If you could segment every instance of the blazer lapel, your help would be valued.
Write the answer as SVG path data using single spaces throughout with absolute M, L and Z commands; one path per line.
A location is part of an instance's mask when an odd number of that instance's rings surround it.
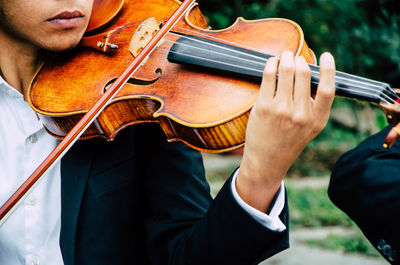
M 85 149 L 83 144 L 76 143 L 64 157 L 61 162 L 61 224 L 60 245 L 64 261 L 66 265 L 70 265 L 74 264 L 75 250 L 75 242 L 78 217 L 80 210 L 92 160 L 93 154 L 89 154 Z

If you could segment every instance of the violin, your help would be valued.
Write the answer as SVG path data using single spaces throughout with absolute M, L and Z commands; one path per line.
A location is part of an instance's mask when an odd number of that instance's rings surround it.
M 192 0 L 186 0 L 182 3 L 176 0 L 139 1 L 135 0 L 95 0 L 92 17 L 87 31 L 78 47 L 70 51 L 58 54 L 43 65 L 34 77 L 28 90 L 28 102 L 37 113 L 48 132 L 63 139 L 59 145 L 0 210 L 0 220 L 8 213 L 33 185 L 66 151 L 78 138 L 85 139 L 100 137 L 112 141 L 119 131 L 128 126 L 146 122 L 155 122 L 160 124 L 170 142 L 179 140 L 201 151 L 215 152 L 228 151 L 244 145 L 246 126 L 250 111 L 256 100 L 265 62 L 272 56 L 277 56 L 283 51 L 288 50 L 299 56 L 303 56 L 310 65 L 312 76 L 312 86 L 315 90 L 319 80 L 319 72 L 314 53 L 306 44 L 302 30 L 296 23 L 286 19 L 264 19 L 249 21 L 240 18 L 229 28 L 215 31 L 210 29 L 197 4 Z M 344 73 L 336 72 L 336 95 L 367 101 L 378 105 L 386 112 L 389 121 L 396 122 L 400 108 L 400 98 L 388 84 Z M 395 140 L 397 133 L 389 141 Z
M 100 137 L 112 140 L 120 130 L 130 125 L 145 122 L 159 122 L 169 141 L 180 140 L 201 151 L 216 152 L 227 151 L 243 146 L 245 138 L 245 130 L 250 111 L 256 99 L 264 66 L 268 58 L 287 50 L 304 57 L 310 65 L 313 74 L 312 81 L 315 88 L 319 80 L 319 73 L 314 54 L 307 46 L 301 28 L 294 22 L 284 19 L 264 19 L 249 21 L 240 18 L 229 28 L 215 31 L 210 30 L 197 4 L 193 4 L 137 71 L 85 132 L 81 139 Z M 46 129 L 55 136 L 63 138 L 129 65 L 168 17 L 181 4 L 175 0 L 141 1 L 110 1 L 103 0 L 95 2 L 94 16 L 89 24 L 89 30 L 83 38 L 80 46 L 72 51 L 60 55 L 44 65 L 34 78 L 29 91 L 29 103 L 39 115 Z M 388 108 L 387 105 L 398 105 L 400 100 L 387 84 L 343 73 L 336 72 L 336 95 L 372 102 L 380 106 L 387 112 L 394 112 L 397 108 Z M 103 17 L 105 21 L 101 22 L 98 17 Z M 105 16 L 101 14 L 110 10 Z
M 293 22 L 283 19 L 271 19 L 252 21 L 239 20 L 230 28 L 218 31 L 209 30 L 205 19 L 199 10 L 198 5 L 194 4 L 146 60 L 83 135 L 82 139 L 101 137 L 112 140 L 120 130 L 130 125 L 145 122 L 155 122 L 159 123 L 170 141 L 180 140 L 199 150 L 213 152 L 227 151 L 240 147 L 244 144 L 246 125 L 250 111 L 257 97 L 262 70 L 269 55 L 278 55 L 284 50 L 289 50 L 306 58 L 309 63 L 315 63 L 315 57 L 305 42 L 301 28 Z M 58 56 L 43 66 L 35 77 L 29 90 L 29 102 L 34 110 L 38 113 L 46 129 L 52 134 L 58 137 L 64 137 L 78 121 L 104 93 L 107 89 L 128 66 L 150 38 L 159 29 L 159 25 L 168 18 L 171 12 L 179 6 L 179 2 L 174 0 L 152 1 L 132 1 L 126 0 L 115 20 L 109 22 L 99 35 L 96 30 L 88 32 L 77 49 Z M 149 19 L 148 9 L 153 17 Z

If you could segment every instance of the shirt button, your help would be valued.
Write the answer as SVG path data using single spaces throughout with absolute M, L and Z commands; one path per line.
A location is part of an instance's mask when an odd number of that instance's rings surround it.
M 382 252 L 385 256 L 389 256 L 389 253 L 390 255 L 392 250 L 390 245 L 387 244 L 383 246 L 382 251 Z
M 380 239 L 377 244 L 377 248 L 378 250 L 382 250 L 382 248 L 386 245 L 386 241 L 382 239 Z
M 33 134 L 28 137 L 28 138 L 31 143 L 36 143 L 38 139 L 37 135 L 35 134 Z

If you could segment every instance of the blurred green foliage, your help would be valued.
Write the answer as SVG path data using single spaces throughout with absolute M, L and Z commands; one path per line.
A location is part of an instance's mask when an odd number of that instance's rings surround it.
M 320 247 L 331 250 L 338 250 L 347 253 L 356 253 L 369 256 L 379 257 L 379 254 L 372 245 L 359 230 L 351 219 L 336 207 L 333 204 L 329 199 L 325 188 L 300 188 L 296 187 L 296 182 L 291 182 L 287 181 L 286 186 L 288 197 L 288 202 L 290 210 L 290 225 L 293 229 L 306 227 L 310 228 L 323 227 L 327 226 L 331 227 L 335 226 L 348 227 L 349 234 L 344 236 L 330 234 L 325 238 L 308 240 L 304 242 L 310 246 Z
M 329 235 L 326 239 L 318 240 L 308 240 L 306 243 L 311 246 L 319 247 L 331 250 L 340 250 L 346 253 L 355 253 L 362 254 L 367 256 L 380 257 L 380 253 L 360 234 L 355 236 L 347 237 L 343 237 L 335 235 Z
M 333 226 L 346 226 L 348 227 L 352 225 L 352 221 L 329 200 L 326 189 L 313 189 L 309 188 L 299 189 L 289 183 L 286 185 L 289 207 L 291 212 L 290 221 L 291 227 L 310 227 Z

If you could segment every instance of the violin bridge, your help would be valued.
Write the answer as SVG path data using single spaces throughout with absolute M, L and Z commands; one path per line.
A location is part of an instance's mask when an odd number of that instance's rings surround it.
M 133 57 L 136 58 L 138 55 L 152 38 L 159 30 L 160 29 L 158 24 L 155 18 L 153 17 L 148 19 L 147 19 L 138 27 L 133 36 L 130 43 L 129 50 Z M 147 59 L 147 57 L 143 62 L 142 64 L 144 64 Z

